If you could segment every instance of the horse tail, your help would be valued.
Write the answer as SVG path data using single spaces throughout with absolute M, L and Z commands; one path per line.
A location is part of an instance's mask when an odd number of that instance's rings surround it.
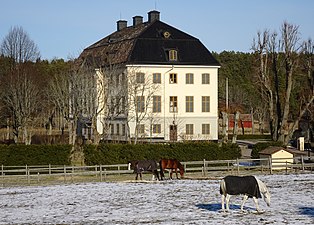
M 159 161 L 160 171 L 160 179 L 163 180 L 164 176 L 163 167 L 162 163 L 163 165 L 163 160 L 161 160 Z
M 226 184 L 223 178 L 220 183 L 220 194 L 222 195 L 226 195 Z

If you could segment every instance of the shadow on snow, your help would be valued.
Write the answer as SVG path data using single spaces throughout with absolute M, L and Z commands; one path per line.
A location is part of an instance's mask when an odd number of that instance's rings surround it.
M 202 209 L 210 211 L 217 212 L 221 210 L 221 204 L 219 203 L 214 203 L 212 204 L 197 204 L 196 207 L 199 207 L 197 208 Z M 230 210 L 240 210 L 240 205 L 230 204 L 229 207 Z M 245 207 L 244 205 L 244 210 L 254 210 L 254 208 L 250 207 Z
M 314 217 L 314 207 L 300 207 L 299 209 L 301 214 L 304 215 L 311 216 L 309 217 Z

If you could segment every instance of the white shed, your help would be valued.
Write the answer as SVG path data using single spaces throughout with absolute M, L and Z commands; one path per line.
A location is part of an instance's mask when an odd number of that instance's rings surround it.
M 283 147 L 277 146 L 271 146 L 259 152 L 260 157 L 261 159 L 266 158 L 271 158 L 272 164 L 272 169 L 284 169 L 286 168 L 286 164 L 290 164 L 294 163 L 294 157 L 298 156 L 299 155 L 305 155 L 307 154 L 303 151 L 301 151 L 293 149 L 288 149 Z M 261 162 L 266 164 L 266 162 L 265 161 Z

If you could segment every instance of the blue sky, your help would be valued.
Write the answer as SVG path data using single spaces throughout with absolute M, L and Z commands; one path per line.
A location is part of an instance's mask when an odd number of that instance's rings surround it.
M 132 25 L 132 17 L 138 15 L 143 16 L 143 20 L 147 22 L 147 12 L 158 9 L 162 21 L 183 31 L 201 40 L 204 45 L 211 51 L 220 52 L 225 50 L 230 51 L 236 51 L 249 52 L 252 44 L 252 40 L 256 35 L 257 31 L 267 29 L 279 31 L 281 25 L 285 21 L 299 26 L 300 34 L 303 40 L 310 38 L 314 39 L 314 0 L 308 0 L 193 0 L 65 0 L 0 0 L 0 38 L 1 42 L 12 26 L 22 26 L 39 48 L 42 59 L 61 58 L 65 59 L 77 57 L 83 49 L 116 30 L 116 21 L 120 19 L 127 20 L 128 25 Z

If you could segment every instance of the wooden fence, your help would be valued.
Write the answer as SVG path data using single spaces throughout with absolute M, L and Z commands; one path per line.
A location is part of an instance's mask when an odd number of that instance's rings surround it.
M 117 165 L 106 165 L 84 166 L 58 166 L 54 165 L 32 166 L 1 166 L 0 175 L 0 185 L 4 186 L 19 185 L 35 185 L 39 184 L 42 185 L 54 183 L 65 183 L 107 181 L 113 177 L 116 179 L 134 179 L 134 175 L 130 176 L 133 172 L 130 168 L 128 164 L 119 164 Z M 273 159 L 269 158 L 259 159 L 245 159 L 227 160 L 199 161 L 183 162 L 186 178 L 196 176 L 206 178 L 214 176 L 220 176 L 228 174 L 243 175 L 249 173 L 253 174 L 260 173 L 267 173 L 272 174 L 278 171 L 288 173 L 299 171 L 313 171 L 314 167 L 314 157 L 310 158 L 293 158 L 293 163 L 289 163 L 290 159 Z

